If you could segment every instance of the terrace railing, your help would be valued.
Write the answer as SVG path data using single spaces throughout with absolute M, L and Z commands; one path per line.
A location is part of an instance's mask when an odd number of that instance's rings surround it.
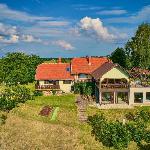
M 40 85 L 36 84 L 35 87 L 36 90 L 59 90 L 60 88 L 60 86 L 58 85 Z
M 129 84 L 118 84 L 120 83 L 116 84 L 118 83 L 114 84 L 109 83 L 107 84 L 101 84 L 101 88 L 129 88 Z

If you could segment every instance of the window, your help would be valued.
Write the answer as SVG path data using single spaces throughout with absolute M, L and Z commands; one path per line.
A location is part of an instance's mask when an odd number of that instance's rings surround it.
M 65 80 L 64 79 L 63 84 L 71 84 L 71 80 Z
M 116 103 L 122 104 L 127 103 L 128 103 L 128 92 L 117 92 L 116 99 Z
M 150 92 L 146 92 L 146 100 L 150 100 Z
M 70 67 L 67 67 L 66 70 L 68 73 L 70 71 Z
M 113 84 L 114 84 L 114 79 L 108 79 L 108 83 Z
M 143 93 L 137 92 L 135 93 L 134 94 L 134 103 L 142 103 L 143 101 Z
M 113 93 L 114 92 L 102 92 L 102 103 L 105 104 L 110 103 L 114 103 L 114 100 L 113 95 L 114 97 Z
M 79 78 L 87 78 L 87 74 L 79 74 Z
M 55 82 L 50 80 L 46 80 L 45 79 L 44 84 L 53 84 Z

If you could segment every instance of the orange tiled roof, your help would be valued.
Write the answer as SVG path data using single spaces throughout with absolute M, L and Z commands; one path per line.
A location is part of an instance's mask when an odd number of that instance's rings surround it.
M 35 79 L 38 80 L 64 80 L 68 79 L 72 80 L 74 79 L 72 75 L 71 77 L 70 71 L 67 71 L 67 68 L 70 68 L 70 64 L 68 63 L 44 63 L 39 65 L 38 64 L 36 71 Z
M 103 64 L 109 61 L 107 57 L 89 57 L 85 58 L 73 58 L 71 62 L 72 68 L 71 74 L 78 74 L 80 73 L 91 74 L 92 72 Z M 91 64 L 88 63 L 90 62 Z

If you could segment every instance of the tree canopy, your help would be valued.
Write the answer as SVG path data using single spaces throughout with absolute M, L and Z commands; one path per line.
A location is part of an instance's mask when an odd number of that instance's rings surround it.
M 138 67 L 145 68 L 149 68 L 150 64 L 150 24 L 148 23 L 144 23 L 140 25 L 137 30 L 135 36 L 131 38 L 132 39 L 128 41 L 125 46 L 125 51 L 127 56 L 127 60 L 128 66 L 133 67 L 137 66 Z
M 125 52 L 123 48 L 119 48 L 119 47 L 111 54 L 110 59 L 114 62 L 112 63 L 117 63 L 123 67 L 126 67 L 126 56 Z
M 22 53 L 17 52 L 13 53 L 9 53 L 4 57 L 0 59 L 0 82 L 4 82 L 8 84 L 18 84 L 16 83 L 24 84 L 29 82 L 33 82 L 34 80 L 34 78 L 36 67 L 41 61 L 40 57 L 35 55 L 29 55 Z
M 129 69 L 133 67 L 137 67 L 141 68 L 146 69 L 150 68 L 150 24 L 148 23 L 144 23 L 140 25 L 139 26 L 134 36 L 130 39 L 129 39 L 127 43 L 126 43 L 124 48 L 118 48 L 109 56 L 111 60 L 115 63 L 117 63 L 121 65 L 121 66 Z

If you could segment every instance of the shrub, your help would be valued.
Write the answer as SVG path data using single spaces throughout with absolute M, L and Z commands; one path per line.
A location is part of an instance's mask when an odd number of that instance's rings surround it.
M 92 135 L 94 135 L 96 140 L 103 143 L 103 145 L 110 147 L 114 147 L 116 149 L 120 149 L 127 148 L 130 141 L 135 141 L 140 148 L 142 146 L 142 142 L 149 143 L 150 139 L 150 130 L 148 130 L 147 126 L 147 122 L 149 117 L 149 113 L 144 111 L 139 111 L 141 112 L 137 112 L 135 116 L 134 115 L 130 113 L 129 116 L 128 116 L 131 121 L 127 122 L 129 123 L 123 124 L 123 123 L 118 121 L 112 122 L 108 122 L 101 113 L 101 115 L 96 115 L 88 117 L 88 122 L 92 127 Z
M 35 90 L 34 92 L 34 96 L 43 96 L 43 92 L 41 91 L 39 91 Z
M 52 94 L 55 95 L 56 95 L 56 90 L 52 90 Z
M 149 112 L 146 110 L 143 110 L 139 111 L 134 114 L 130 112 L 129 113 L 125 115 L 128 120 L 131 121 L 140 122 L 141 121 L 146 123 L 149 122 L 150 118 L 150 112 Z
M 12 109 L 16 106 L 17 106 L 18 103 L 24 103 L 25 101 L 33 99 L 33 98 L 30 94 L 30 90 L 28 88 L 21 86 L 11 86 L 13 87 L 6 88 L 4 92 L 1 93 L 0 98 L 0 110 L 4 110 L 4 111 L 8 110 L 8 111 Z
M 125 147 L 127 147 L 129 142 L 130 142 L 131 137 L 129 131 L 128 132 L 126 126 L 121 123 L 117 121 L 118 122 L 108 122 L 102 115 L 100 116 L 96 115 L 92 117 L 89 117 L 89 122 L 92 126 L 92 134 L 95 135 L 96 140 L 103 143 L 103 145 L 107 146 L 108 147 L 113 147 L 117 149 L 127 148 Z
M 73 89 L 75 94 L 79 94 L 83 95 L 90 96 L 94 95 L 95 91 L 95 84 L 91 82 L 79 82 L 81 83 L 76 83 L 74 84 L 72 89 Z

